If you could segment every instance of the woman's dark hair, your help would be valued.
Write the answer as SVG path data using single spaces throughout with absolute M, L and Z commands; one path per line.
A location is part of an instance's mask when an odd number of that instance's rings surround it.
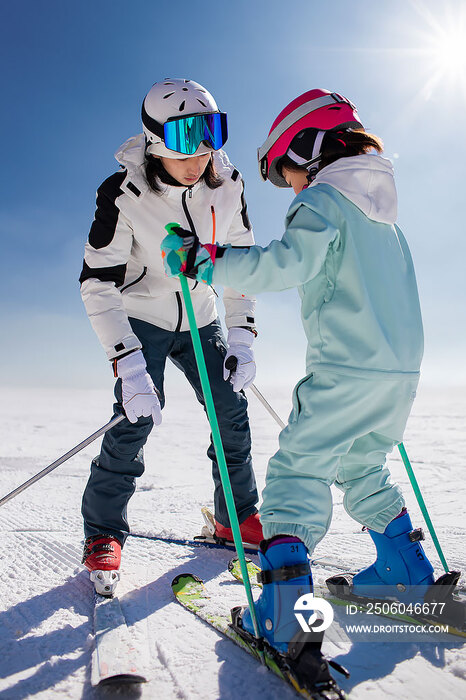
M 152 190 L 159 194 L 163 192 L 163 188 L 161 183 L 178 187 L 182 185 L 167 172 L 160 158 L 150 155 L 146 158 L 145 167 L 145 172 L 147 180 Z M 219 187 L 223 184 L 223 178 L 217 174 L 213 161 L 213 157 L 211 157 L 201 178 L 210 189 L 215 189 Z
M 365 154 L 374 149 L 380 154 L 383 150 L 383 141 L 377 136 L 363 130 L 349 129 L 339 129 L 331 131 L 327 131 L 323 140 L 321 150 L 322 155 L 320 160 L 316 166 L 316 170 L 318 171 L 341 158 Z M 280 175 L 284 166 L 293 171 L 302 171 L 307 169 L 303 166 L 299 165 L 286 155 L 280 159 L 277 165 L 277 169 Z M 301 134 L 290 143 L 290 148 L 296 152 L 301 156 L 311 158 L 312 150 L 312 146 L 309 153 L 303 153 L 302 149 L 298 150 L 293 147 L 293 143 Z M 314 137 L 317 133 L 317 129 L 307 129 L 306 132 L 315 132 Z M 312 144 L 314 141 L 313 134 L 309 134 Z

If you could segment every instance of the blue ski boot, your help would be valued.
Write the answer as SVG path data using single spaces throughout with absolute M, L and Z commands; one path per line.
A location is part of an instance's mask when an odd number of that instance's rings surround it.
M 265 648 L 267 655 L 272 657 L 284 674 L 291 675 L 299 688 L 305 688 L 312 693 L 319 691 L 322 698 L 345 698 L 344 693 L 338 687 L 330 674 L 329 664 L 347 676 L 348 672 L 335 662 L 325 660 L 320 651 L 324 633 L 320 631 L 314 632 L 309 628 L 305 633 L 295 614 L 295 604 L 302 595 L 310 596 L 297 610 L 303 610 L 313 599 L 312 577 L 306 547 L 299 538 L 283 535 L 279 535 L 261 543 L 259 551 L 261 570 L 257 577 L 263 588 L 255 605 L 255 609 L 261 640 L 256 638 L 249 608 L 236 607 L 232 611 L 232 628 L 252 646 Z M 307 619 L 314 608 L 310 605 L 302 617 Z M 322 608 L 315 608 L 318 618 L 324 617 L 317 612 Z M 316 600 L 329 606 L 327 601 Z
M 306 546 L 297 538 L 286 536 L 279 536 L 262 542 L 258 553 L 261 567 L 260 582 L 263 586 L 263 590 L 256 603 L 255 608 L 261 635 L 272 646 L 282 653 L 287 652 L 289 642 L 301 628 L 294 613 L 294 606 L 298 598 L 306 593 L 312 593 L 312 578 Z M 242 617 L 242 628 L 254 636 L 254 630 L 249 608 L 245 608 Z
M 404 508 L 400 515 L 390 522 L 383 533 L 367 529 L 377 549 L 377 559 L 372 565 L 356 573 L 333 577 L 326 582 L 331 591 L 347 598 L 349 594 L 353 597 L 382 600 L 397 600 L 408 603 L 422 603 L 427 592 L 434 583 L 433 568 L 426 555 L 420 542 L 424 537 L 421 529 L 413 530 L 409 514 Z

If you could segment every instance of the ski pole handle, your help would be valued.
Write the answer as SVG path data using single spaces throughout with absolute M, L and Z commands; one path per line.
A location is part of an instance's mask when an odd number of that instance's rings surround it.
M 114 418 L 109 422 L 55 461 L 5 496 L 0 501 L 0 507 L 35 483 L 55 469 L 80 451 L 85 447 L 126 418 L 127 417 L 123 414 Z
M 225 364 L 225 369 L 229 371 L 230 371 L 230 378 L 232 373 L 236 370 L 238 362 L 236 357 L 232 355 L 226 359 Z
M 235 371 L 237 366 L 237 359 L 235 356 L 231 355 L 225 362 L 225 368 L 231 371 Z

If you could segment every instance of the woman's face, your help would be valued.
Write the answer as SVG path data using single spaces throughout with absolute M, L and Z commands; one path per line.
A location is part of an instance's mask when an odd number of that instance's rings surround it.
M 289 169 L 285 166 L 283 166 L 282 171 L 282 176 L 286 181 L 293 189 L 296 195 L 309 186 L 309 182 L 307 178 L 307 171 L 297 171 Z
M 189 186 L 193 185 L 200 179 L 204 172 L 211 157 L 210 153 L 206 154 L 182 159 L 176 159 L 161 157 L 161 161 L 166 171 L 176 180 L 182 185 Z

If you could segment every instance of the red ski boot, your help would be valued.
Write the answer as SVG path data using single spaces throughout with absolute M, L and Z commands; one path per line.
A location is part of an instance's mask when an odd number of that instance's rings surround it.
M 110 535 L 95 535 L 86 539 L 83 554 L 82 562 L 90 572 L 90 579 L 94 584 L 97 593 L 104 596 L 112 596 L 115 590 L 120 577 L 118 571 L 121 561 L 121 544 L 116 538 Z
M 255 545 L 259 545 L 264 538 L 258 512 L 249 516 L 245 521 L 240 524 L 240 530 L 243 542 Z M 215 521 L 216 526 L 215 533 L 215 537 L 229 541 L 233 541 L 233 536 L 232 529 L 224 526 Z

